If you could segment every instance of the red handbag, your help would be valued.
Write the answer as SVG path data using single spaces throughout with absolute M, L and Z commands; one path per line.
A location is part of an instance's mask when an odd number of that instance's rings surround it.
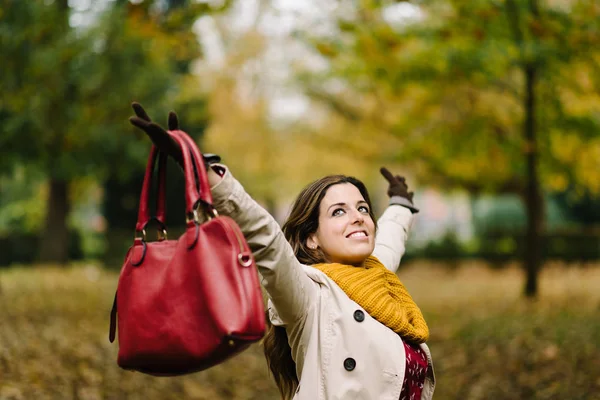
M 166 157 L 153 146 L 148 161 L 140 201 L 135 239 L 127 254 L 120 275 L 111 317 L 109 340 L 114 341 L 118 315 L 118 332 L 119 350 L 117 363 L 120 367 L 153 375 L 170 376 L 186 374 L 206 369 L 232 357 L 263 337 L 265 330 L 264 303 L 254 259 L 240 228 L 231 218 L 218 215 L 213 205 L 208 179 L 201 154 L 193 140 L 182 131 L 168 131 L 182 149 L 184 164 L 186 207 L 186 230 L 178 240 L 167 240 L 165 222 L 165 182 Z M 159 161 L 157 211 L 151 219 L 148 206 L 154 166 L 158 154 Z M 147 242 L 145 228 L 150 221 L 155 221 L 160 225 L 158 241 Z M 209 220 L 202 223 L 199 218 L 199 212 L 206 212 Z

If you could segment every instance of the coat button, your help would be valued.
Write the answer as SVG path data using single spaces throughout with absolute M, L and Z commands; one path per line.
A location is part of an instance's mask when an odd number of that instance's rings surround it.
M 344 367 L 347 371 L 351 371 L 355 369 L 356 365 L 356 361 L 352 358 L 346 358 L 344 361 Z
M 361 310 L 356 310 L 353 315 L 355 320 L 358 322 L 363 322 L 365 318 L 364 312 Z

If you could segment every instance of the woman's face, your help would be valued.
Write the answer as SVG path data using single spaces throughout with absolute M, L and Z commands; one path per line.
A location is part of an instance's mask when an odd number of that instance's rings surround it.
M 307 244 L 309 248 L 320 248 L 326 255 L 330 262 L 346 264 L 359 266 L 374 251 L 375 237 L 375 225 L 369 213 L 369 207 L 357 187 L 350 183 L 341 183 L 329 187 L 319 207 L 319 226 L 317 232 L 309 237 Z

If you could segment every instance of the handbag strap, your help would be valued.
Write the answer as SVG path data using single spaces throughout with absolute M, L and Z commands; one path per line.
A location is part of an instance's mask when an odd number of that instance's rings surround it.
M 117 313 L 117 295 L 118 291 L 116 291 L 115 294 L 113 303 L 110 315 L 109 338 L 109 343 L 113 343 L 116 335 Z
M 189 151 L 183 151 L 186 194 L 186 215 L 193 214 L 199 200 L 212 211 L 212 196 L 202 155 L 196 143 L 184 132 L 180 130 L 170 130 L 168 132 L 181 148 Z M 147 163 L 140 201 L 136 226 L 136 232 L 143 232 L 148 222 L 152 220 L 149 210 L 149 203 L 152 178 L 157 155 L 159 159 L 157 196 L 156 219 L 164 230 L 166 226 L 165 196 L 166 176 L 166 155 L 159 151 L 153 144 Z M 191 165 L 188 171 L 187 164 Z M 189 162 L 184 161 L 189 157 Z
M 152 178 L 157 156 L 159 161 L 158 176 L 156 211 L 154 219 L 160 224 L 163 231 L 166 227 L 166 198 L 165 194 L 166 190 L 166 165 L 167 157 L 164 153 L 159 151 L 157 147 L 153 145 L 150 153 L 148 159 L 141 193 L 136 226 L 136 231 L 139 232 L 143 231 L 150 220 L 152 219 L 149 208 L 149 197 L 152 184 Z
M 149 208 L 150 193 L 151 189 L 155 162 L 159 151 L 156 146 L 152 146 L 148 160 L 141 192 L 136 227 L 136 232 L 143 232 L 146 226 L 151 219 Z M 185 188 L 186 196 L 186 213 L 190 211 L 198 200 L 199 194 L 194 182 L 194 174 L 191 165 L 190 154 L 186 151 L 182 151 L 184 162 Z M 159 180 L 157 198 L 157 215 L 156 220 L 163 225 L 165 214 L 164 208 L 165 202 L 165 186 L 166 174 L 164 173 L 166 165 L 162 163 L 159 166 Z M 173 136 L 181 148 L 182 144 L 178 142 L 177 138 Z
M 159 152 L 159 159 L 158 178 L 157 193 L 156 216 L 157 220 L 163 224 L 163 226 L 166 226 L 166 183 L 167 161 L 168 156 L 163 152 Z
M 197 145 L 184 131 L 178 130 L 167 131 L 171 136 L 179 145 L 182 150 L 184 161 L 184 170 L 186 182 L 186 196 L 193 193 L 197 196 L 190 198 L 190 204 L 186 200 L 187 207 L 186 212 L 193 212 L 199 200 L 205 205 L 212 208 L 213 201 L 207 174 L 203 161 L 202 155 Z M 184 151 L 186 149 L 189 151 Z
M 194 153 L 194 148 L 198 149 L 194 142 L 192 147 L 184 138 L 188 135 L 184 132 L 179 130 L 167 131 L 182 150 L 185 181 L 186 215 L 192 215 L 196 209 L 196 207 L 200 201 L 207 205 L 212 206 L 212 197 L 206 171 L 202 162 L 194 161 L 192 154 L 200 154 L 199 150 Z
M 204 186 L 202 183 L 198 189 L 203 193 L 207 193 L 209 198 L 201 197 L 204 207 L 206 207 L 208 211 L 215 215 L 216 211 L 212 203 L 212 195 L 209 182 L 203 155 L 201 153 L 197 145 L 193 139 L 183 131 L 170 131 L 171 134 L 179 135 L 180 137 L 186 144 L 191 156 L 191 160 L 193 164 L 194 170 L 197 174 L 196 177 L 199 182 L 204 182 Z

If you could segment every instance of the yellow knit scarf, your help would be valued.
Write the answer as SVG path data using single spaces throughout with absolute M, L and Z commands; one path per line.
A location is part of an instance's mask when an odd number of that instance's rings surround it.
M 362 267 L 358 267 L 336 263 L 318 264 L 312 266 L 323 272 L 330 278 L 354 301 L 366 310 L 371 316 L 409 341 L 420 343 L 427 341 L 429 334 L 428 326 L 420 310 L 398 277 L 390 271 L 374 256 L 369 256 Z

